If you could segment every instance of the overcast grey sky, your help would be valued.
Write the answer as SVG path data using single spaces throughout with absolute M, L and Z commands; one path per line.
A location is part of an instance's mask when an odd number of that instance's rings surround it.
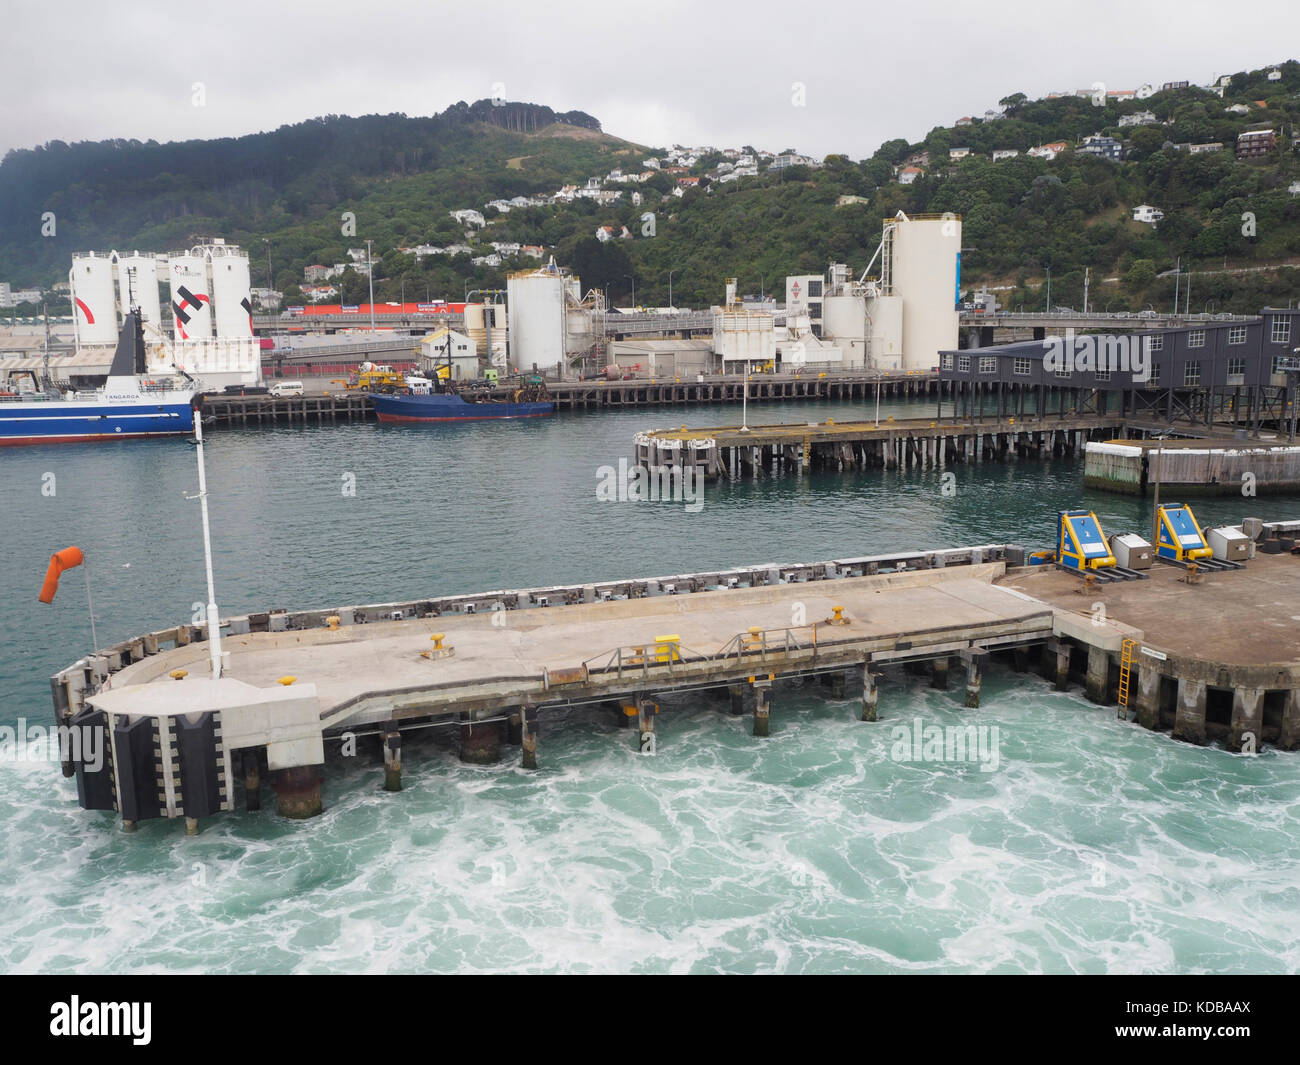
M 0 46 L 0 152 L 53 140 L 205 138 L 254 132 L 328 113 L 434 113 L 457 101 L 491 97 L 498 82 L 507 98 L 590 112 L 613 134 L 645 144 L 707 143 L 865 156 L 893 136 L 919 140 L 930 128 L 985 109 L 1013 91 L 1035 96 L 1102 83 L 1117 90 L 1184 78 L 1200 84 L 1217 75 L 1300 55 L 1300 5 L 1294 0 L 1262 0 L 1236 5 L 1200 0 L 1103 0 L 1065 5 L 1022 0 L 985 4 L 954 0 L 872 3 L 741 0 L 726 4 L 697 0 L 515 2 L 409 4 L 324 0 L 289 5 L 233 0 L 193 3 L 8 0 Z M 193 105 L 195 82 L 203 82 L 204 106 Z

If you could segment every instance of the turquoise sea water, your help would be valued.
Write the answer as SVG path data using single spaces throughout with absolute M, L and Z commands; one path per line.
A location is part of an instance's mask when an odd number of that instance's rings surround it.
M 324 816 L 306 824 L 278 820 L 272 809 L 214 817 L 191 839 L 177 822 L 151 821 L 125 836 L 112 815 L 82 811 L 53 763 L 0 759 L 0 969 L 11 972 L 648 971 L 1297 972 L 1300 955 L 1300 758 L 1266 749 L 1255 759 L 1188 746 L 1117 721 L 1113 710 L 993 668 L 975 716 L 918 677 L 891 673 L 881 690 L 879 723 L 857 722 L 855 701 L 832 701 L 813 685 L 778 690 L 767 741 L 702 695 L 665 700 L 653 757 L 640 756 L 609 714 L 581 709 L 544 719 L 538 774 L 521 772 L 512 748 L 498 767 L 461 766 L 451 734 L 431 729 L 407 742 L 402 794 L 384 794 L 378 747 L 327 765 Z M 363 425 L 210 432 L 208 454 L 218 601 L 224 611 L 325 606 L 544 583 L 675 573 L 709 567 L 1006 541 L 1047 547 L 1057 508 L 1090 505 L 1109 531 L 1147 525 L 1142 501 L 1083 491 L 1075 462 L 958 467 L 956 496 L 943 495 L 938 472 L 821 474 L 708 487 L 700 513 L 672 503 L 599 503 L 597 469 L 631 455 L 633 433 L 648 426 L 731 423 L 740 412 L 709 408 L 566 416 L 541 422 L 435 428 Z M 34 599 L 50 552 L 74 542 L 87 551 L 100 644 L 188 618 L 205 596 L 192 450 L 180 440 L 8 450 L 0 454 L 0 495 L 7 507 L 0 593 L 0 725 L 50 721 L 48 675 L 88 650 L 84 574 L 68 573 L 53 607 Z M 998 726 L 1000 765 L 895 760 L 893 729 L 922 724 Z M 866 404 L 759 406 L 750 422 L 866 416 Z M 1237 500 L 1205 500 L 1196 509 L 1206 521 L 1237 520 L 1247 512 Z M 1300 499 L 1264 498 L 1249 513 L 1300 517 Z

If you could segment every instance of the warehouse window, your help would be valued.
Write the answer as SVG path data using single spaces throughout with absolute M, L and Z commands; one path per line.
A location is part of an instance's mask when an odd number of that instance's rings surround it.
M 1109 381 L 1111 377 L 1111 372 L 1107 369 L 1099 369 L 1095 371 L 1095 378 L 1099 381 Z
M 1031 372 L 1031 359 L 1024 357 L 1017 357 L 1014 360 L 1013 369 L 1014 375 L 1028 376 Z
M 1290 320 L 1289 316 L 1275 316 L 1272 321 L 1270 337 L 1270 342 L 1275 343 L 1287 343 L 1290 339 Z
M 957 371 L 963 373 L 968 373 L 970 369 L 970 356 L 958 356 L 957 361 Z
M 1161 367 L 1159 362 L 1152 362 L 1149 368 L 1146 384 L 1150 387 L 1158 387 L 1160 382 L 1160 375 Z
M 1193 360 L 1186 363 L 1184 369 L 1184 386 L 1190 386 L 1199 385 L 1200 381 L 1201 367 L 1200 361 Z
M 953 362 L 954 358 L 952 354 L 943 354 L 941 357 L 941 368 L 945 370 L 951 370 L 953 367 Z
M 1147 337 L 1148 351 L 1154 352 L 1163 351 L 1164 334 L 1155 334 Z
M 1290 356 L 1284 355 L 1275 355 L 1272 360 L 1272 373 L 1275 375 L 1284 374 L 1286 371 L 1286 363 L 1290 361 Z
M 1200 348 L 1205 346 L 1205 342 L 1206 334 L 1204 329 L 1189 330 L 1188 335 L 1188 348 Z
M 988 373 L 995 373 L 997 370 L 997 361 L 996 357 L 980 357 L 979 364 L 979 371 L 981 374 Z
M 1071 371 L 1068 367 L 1055 370 L 1054 376 L 1058 378 L 1063 378 L 1067 379 L 1071 377 Z
M 1247 337 L 1247 328 L 1244 326 L 1233 326 L 1228 331 L 1228 338 L 1227 343 L 1230 345 L 1240 345 L 1246 343 Z
M 1229 377 L 1236 376 L 1244 376 L 1246 359 L 1238 357 L 1234 357 L 1227 360 L 1227 373 Z

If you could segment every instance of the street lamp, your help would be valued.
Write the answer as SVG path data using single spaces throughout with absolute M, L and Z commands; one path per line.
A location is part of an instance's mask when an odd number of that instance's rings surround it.
M 631 283 L 631 300 L 633 313 L 636 309 L 635 288 L 635 279 L 633 275 L 624 275 Z
M 674 309 L 672 281 L 675 271 L 670 269 L 669 274 L 669 301 L 668 301 L 670 310 Z
M 373 277 L 372 240 L 366 239 L 367 253 L 367 260 L 370 298 L 370 332 L 375 333 L 374 306 L 374 281 Z

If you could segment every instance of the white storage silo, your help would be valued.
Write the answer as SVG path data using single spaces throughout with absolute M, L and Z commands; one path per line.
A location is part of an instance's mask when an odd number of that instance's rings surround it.
M 510 364 L 522 372 L 561 373 L 565 360 L 565 301 L 566 279 L 557 270 L 543 269 L 515 273 L 508 276 L 507 289 Z
M 118 258 L 118 282 L 119 306 L 123 317 L 134 305 L 140 309 L 143 323 L 147 326 L 152 325 L 161 330 L 163 324 L 158 279 L 158 259 L 152 255 L 142 255 L 137 251 L 131 255 Z
M 869 326 L 869 367 L 876 370 L 901 369 L 903 364 L 903 301 L 901 297 L 881 295 L 868 300 L 866 307 Z
M 116 343 L 118 334 L 117 302 L 114 284 L 114 265 L 111 257 L 98 257 L 92 252 L 82 256 L 74 256 L 69 281 L 73 302 L 77 345 L 82 346 Z
M 216 336 L 220 338 L 247 338 L 253 335 L 251 313 L 250 270 L 247 254 L 236 246 L 220 245 L 209 249 L 213 322 Z
M 896 219 L 892 253 L 892 294 L 903 299 L 903 368 L 910 370 L 929 370 L 939 365 L 939 351 L 956 349 L 958 345 L 958 312 L 956 307 L 958 256 L 961 246 L 961 221 L 956 216 Z
M 844 368 L 863 366 L 867 336 L 866 315 L 866 298 L 861 294 L 844 293 L 826 296 L 823 302 L 823 319 L 822 338 L 832 339 L 845 355 Z M 833 274 L 838 266 L 832 266 Z
M 169 256 L 168 269 L 169 286 L 172 303 L 171 310 L 178 340 L 206 340 L 212 337 L 211 295 L 208 285 L 208 259 L 197 248 L 191 251 Z

